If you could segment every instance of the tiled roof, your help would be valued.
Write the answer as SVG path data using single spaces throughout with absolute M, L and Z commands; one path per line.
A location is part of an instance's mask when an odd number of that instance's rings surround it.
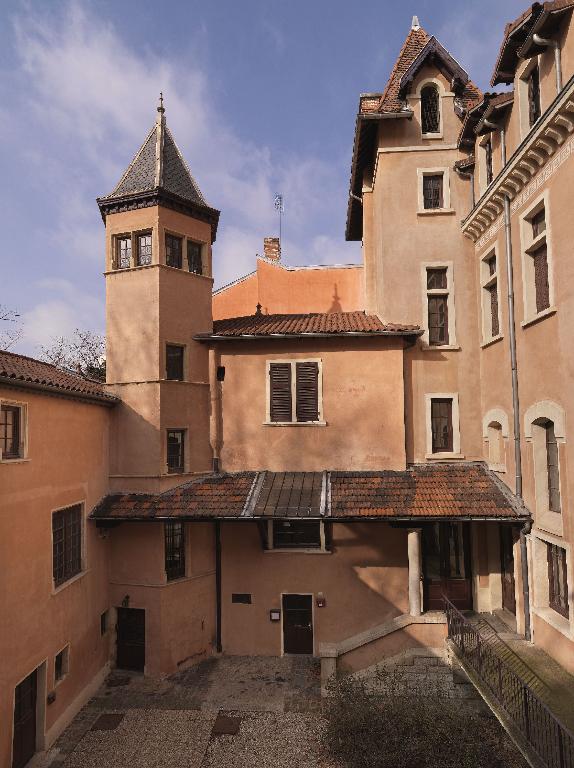
M 107 393 L 103 385 L 98 382 L 85 378 L 78 374 L 62 370 L 51 364 L 25 356 L 0 350 L 0 384 L 18 384 L 52 389 L 62 393 L 93 400 L 98 400 L 110 404 L 117 402 L 117 398 Z
M 92 513 L 91 518 L 106 520 L 146 520 L 170 518 L 189 519 L 253 519 L 313 517 L 337 520 L 390 518 L 399 519 L 473 518 L 520 519 L 529 517 L 528 512 L 499 479 L 482 463 L 463 463 L 415 465 L 404 471 L 297 473 L 245 472 L 234 474 L 205 476 L 161 494 L 117 494 L 105 497 Z
M 475 165 L 475 157 L 473 152 L 469 155 L 459 160 L 455 161 L 454 166 L 455 169 L 459 169 L 463 170 L 466 168 L 471 167 Z
M 333 518 L 360 517 L 453 517 L 509 517 L 528 516 L 527 512 L 498 478 L 481 463 L 453 463 L 449 464 L 424 464 L 414 465 L 406 471 L 360 472 L 331 472 L 331 514 Z
M 416 335 L 421 333 L 419 326 L 413 325 L 383 324 L 377 315 L 369 315 L 360 311 L 347 312 L 296 314 L 271 314 L 267 315 L 258 313 L 249 316 L 215 320 L 213 326 L 213 334 L 202 334 L 195 338 L 228 337 L 290 335 L 320 334 L 333 335 L 347 334 L 400 335 Z
M 392 70 L 380 101 L 379 112 L 400 112 L 403 108 L 403 102 L 399 97 L 399 93 L 401 78 L 419 55 L 430 38 L 430 36 L 421 28 L 410 30 L 407 36 Z

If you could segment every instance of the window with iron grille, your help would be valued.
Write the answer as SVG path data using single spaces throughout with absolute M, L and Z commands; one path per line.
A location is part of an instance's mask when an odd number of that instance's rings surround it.
M 168 473 L 179 473 L 184 472 L 184 460 L 185 462 L 184 450 L 185 430 L 180 429 L 176 430 L 167 430 L 167 463 Z
M 201 244 L 187 239 L 187 251 L 188 271 L 200 275 L 203 273 L 202 264 L 202 248 Z
M 23 454 L 22 427 L 22 407 L 4 404 L 0 407 L 0 458 L 7 459 L 22 458 Z
M 439 209 L 443 208 L 443 174 L 423 174 L 423 199 L 424 209 Z
M 546 243 L 534 251 L 531 255 L 533 262 L 536 312 L 538 313 L 550 307 L 549 281 L 547 251 Z
M 529 124 L 531 128 L 541 116 L 540 85 L 538 65 L 531 70 L 527 80 L 528 90 Z
M 185 554 L 185 527 L 183 523 L 174 521 L 165 522 L 164 528 L 165 534 L 165 568 L 168 581 L 184 577 L 186 573 Z
M 152 237 L 151 233 L 142 233 L 137 236 L 137 266 L 144 266 L 152 264 Z
M 559 459 L 558 444 L 556 439 L 554 423 L 551 420 L 544 423 L 546 450 L 546 462 L 548 489 L 549 511 L 560 513 L 561 509 L 559 466 Z
M 273 520 L 273 548 L 278 549 L 301 548 L 321 548 L 321 540 L 320 521 L 316 520 Z
M 486 340 L 496 337 L 500 334 L 498 291 L 497 266 L 497 259 L 496 254 L 493 254 L 483 261 L 483 286 L 484 294 L 483 311 L 484 323 L 483 327 Z
M 184 378 L 184 347 L 179 345 L 166 344 L 166 378 L 169 380 L 173 380 L 182 381 Z
M 82 571 L 82 505 L 75 505 L 52 514 L 53 568 L 53 577 L 55 586 L 59 586 Z
M 438 89 L 436 85 L 427 85 L 421 89 L 421 125 L 423 134 L 440 132 L 440 98 Z
M 127 235 L 125 236 L 120 236 L 116 238 L 116 269 L 127 269 L 131 267 L 132 249 L 132 242 L 131 235 Z
M 181 269 L 182 267 L 182 239 L 173 235 L 167 234 L 165 235 L 166 265 Z
M 486 176 L 486 186 L 490 185 L 493 180 L 493 162 L 492 141 L 490 136 L 484 145 L 485 158 Z
M 433 398 L 431 401 L 431 420 L 432 442 L 432 453 L 447 452 L 453 452 L 452 398 Z
M 277 423 L 302 422 L 316 422 L 320 420 L 319 383 L 319 363 L 315 361 L 289 362 L 269 363 L 269 421 Z
M 549 583 L 549 607 L 568 619 L 569 617 L 568 585 L 567 574 L 567 567 L 566 550 L 559 546 L 552 544 L 547 544 L 548 577 Z
M 448 311 L 448 276 L 446 267 L 442 268 L 427 268 L 426 274 L 427 288 L 428 325 L 429 335 L 429 345 L 434 346 L 445 345 L 449 343 Z

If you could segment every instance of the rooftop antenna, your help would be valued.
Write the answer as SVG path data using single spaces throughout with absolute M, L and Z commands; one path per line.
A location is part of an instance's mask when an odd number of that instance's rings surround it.
M 162 114 L 166 111 L 165 110 L 163 103 L 163 94 L 164 93 L 160 92 L 159 101 L 158 108 L 157 106 L 157 111 Z
M 282 225 L 282 214 L 284 213 L 284 209 L 283 194 L 276 194 L 274 201 L 274 208 L 278 211 L 279 215 L 279 243 L 281 249 Z

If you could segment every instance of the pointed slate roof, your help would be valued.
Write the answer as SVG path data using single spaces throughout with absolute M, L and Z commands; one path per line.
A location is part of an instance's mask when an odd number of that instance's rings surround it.
M 206 202 L 166 123 L 163 104 L 161 100 L 156 122 L 116 186 L 110 194 L 97 198 L 103 220 L 108 213 L 160 204 L 209 222 L 212 226 L 212 241 L 214 241 L 220 213 Z

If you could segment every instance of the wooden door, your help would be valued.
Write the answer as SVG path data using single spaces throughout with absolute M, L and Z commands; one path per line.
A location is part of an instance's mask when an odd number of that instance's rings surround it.
M 23 768 L 33 756 L 36 750 L 36 715 L 37 693 L 37 672 L 36 670 L 19 684 L 15 690 L 14 722 L 13 739 L 13 753 L 12 768 Z
M 291 654 L 313 654 L 312 596 L 292 594 L 283 596 L 283 622 L 284 652 Z
M 470 574 L 469 526 L 465 523 L 440 522 L 424 526 L 422 530 L 423 552 L 424 606 L 426 610 L 444 610 L 443 594 L 460 610 L 472 609 L 472 590 Z
M 506 525 L 499 525 L 500 535 L 501 572 L 502 588 L 502 607 L 516 615 L 516 599 L 514 569 L 514 556 L 513 549 L 516 538 L 516 531 L 513 527 Z
M 145 660 L 145 609 L 117 608 L 117 651 L 116 666 L 121 669 L 140 671 L 144 672 Z

